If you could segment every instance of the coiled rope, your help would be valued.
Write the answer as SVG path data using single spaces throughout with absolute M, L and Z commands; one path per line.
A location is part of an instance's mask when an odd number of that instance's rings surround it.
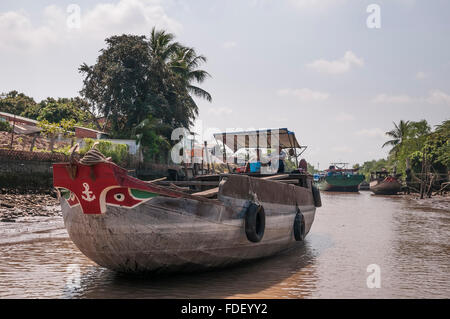
M 95 143 L 94 143 L 91 149 L 80 159 L 79 163 L 84 165 L 91 166 L 101 163 L 111 162 L 111 157 L 105 157 L 96 147 L 99 143 L 97 142 Z M 70 151 L 70 162 L 72 163 L 74 159 L 74 154 L 79 148 L 79 144 L 76 144 Z

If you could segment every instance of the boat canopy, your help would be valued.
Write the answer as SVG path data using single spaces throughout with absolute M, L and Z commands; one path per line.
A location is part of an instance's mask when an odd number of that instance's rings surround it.
M 291 148 L 305 148 L 305 146 L 301 146 L 296 139 L 294 132 L 290 131 L 286 128 L 281 128 L 277 129 L 270 129 L 250 131 L 230 132 L 218 133 L 214 134 L 214 138 L 227 146 L 234 151 L 244 148 L 255 148 L 259 149 L 264 148 L 272 148 L 278 145 L 284 149 Z

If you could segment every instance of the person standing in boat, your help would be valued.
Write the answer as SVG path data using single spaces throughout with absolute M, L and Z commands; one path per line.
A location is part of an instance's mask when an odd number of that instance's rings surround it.
M 284 161 L 286 158 L 286 154 L 283 150 L 282 147 L 279 147 L 279 154 L 278 158 L 279 162 L 278 169 L 277 173 L 284 173 L 285 171 L 285 165 Z
M 271 166 L 271 163 L 277 161 L 278 159 L 278 168 L 277 173 L 284 173 L 285 171 L 285 165 L 284 161 L 286 158 L 286 154 L 283 150 L 281 146 L 278 147 L 278 152 L 277 154 L 273 153 L 274 154 L 270 154 L 269 161 L 268 165 Z

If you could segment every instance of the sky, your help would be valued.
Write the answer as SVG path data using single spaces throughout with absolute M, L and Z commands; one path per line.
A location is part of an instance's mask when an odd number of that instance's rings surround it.
M 106 37 L 116 34 L 130 34 L 149 35 L 152 27 L 163 28 L 175 34 L 178 41 L 194 48 L 209 60 L 202 67 L 212 75 L 200 86 L 212 94 L 213 102 L 196 99 L 200 112 L 195 127 L 200 139 L 210 139 L 213 132 L 269 128 L 286 128 L 295 132 L 300 144 L 309 146 L 302 156 L 309 162 L 323 170 L 332 162 L 347 162 L 353 164 L 385 157 L 389 150 L 380 146 L 388 139 L 383 132 L 393 129 L 393 121 L 426 119 L 433 127 L 450 117 L 450 21 L 450 1 L 440 0 L 226 0 L 166 0 L 43 1 L 3 0 L 0 4 L 0 92 L 17 90 L 33 97 L 38 101 L 47 97 L 76 97 L 82 86 L 82 76 L 77 72 L 81 63 L 94 64 Z

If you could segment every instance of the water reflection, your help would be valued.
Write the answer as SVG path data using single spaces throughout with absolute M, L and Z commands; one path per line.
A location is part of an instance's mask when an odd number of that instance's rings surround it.
M 82 275 L 81 289 L 66 297 L 99 298 L 230 298 L 249 297 L 254 296 L 260 298 L 295 298 L 311 296 L 311 292 L 315 290 L 314 284 L 317 280 L 314 265 L 317 255 L 317 251 L 312 250 L 309 243 L 305 243 L 287 252 L 268 258 L 229 268 L 199 273 L 145 276 L 133 276 L 120 274 L 94 267 Z

